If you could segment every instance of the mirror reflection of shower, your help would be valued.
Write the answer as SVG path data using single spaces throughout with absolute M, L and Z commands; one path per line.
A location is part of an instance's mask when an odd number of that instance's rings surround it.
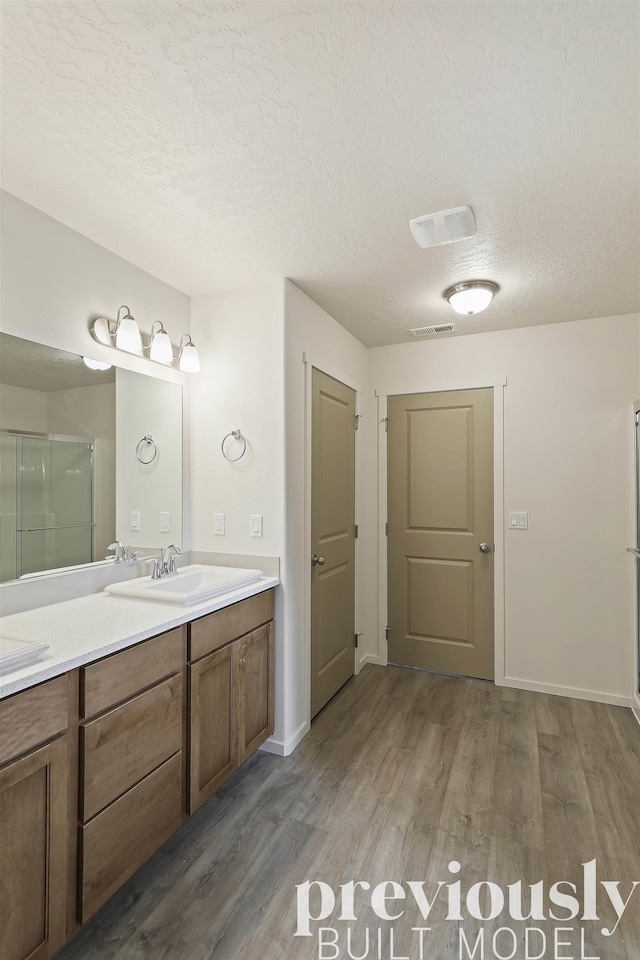
M 94 444 L 82 438 L 62 437 L 7 432 L 0 435 L 0 581 L 10 580 L 31 573 L 91 562 L 95 559 L 94 550 Z

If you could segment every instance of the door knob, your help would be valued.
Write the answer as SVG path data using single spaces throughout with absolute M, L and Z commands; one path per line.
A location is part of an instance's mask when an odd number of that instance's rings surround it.
M 325 564 L 325 559 L 323 556 L 319 556 L 314 554 L 312 557 L 311 562 L 313 566 L 317 565 L 321 566 Z
M 491 547 L 488 543 L 484 542 L 482 542 L 479 546 L 480 551 L 484 553 L 490 553 L 492 548 Z

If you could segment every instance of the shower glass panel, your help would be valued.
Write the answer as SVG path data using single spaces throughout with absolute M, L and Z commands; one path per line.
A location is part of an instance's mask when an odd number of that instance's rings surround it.
M 1 475 L 0 501 L 2 505 L 3 541 L 2 562 L 9 575 L 13 555 L 16 576 L 93 561 L 93 444 L 85 441 L 47 437 L 22 436 L 12 437 L 3 436 L 2 440 L 8 449 L 11 442 L 15 444 L 13 483 L 10 468 Z M 13 552 L 7 545 L 5 557 L 5 531 L 14 544 Z M 10 518 L 12 506 L 14 511 L 12 532 Z
M 16 531 L 18 524 L 17 519 L 18 508 L 17 469 L 17 437 L 0 434 L 0 582 L 14 579 L 18 576 L 17 567 L 17 540 Z

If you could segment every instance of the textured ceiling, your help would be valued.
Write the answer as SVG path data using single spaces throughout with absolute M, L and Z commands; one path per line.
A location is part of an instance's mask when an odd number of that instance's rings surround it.
M 407 340 L 409 327 L 446 322 L 455 316 L 440 295 L 449 284 L 471 278 L 492 279 L 503 288 L 491 307 L 478 318 L 455 318 L 462 333 L 631 312 L 638 309 L 638 230 L 640 5 L 631 1 L 552 2 L 353 2 L 27 2 L 2 2 L 4 188 L 192 296 L 286 275 L 369 346 Z M 431 251 L 418 248 L 409 233 L 409 218 L 466 203 L 474 209 L 477 237 Z
M 115 381 L 115 368 L 105 371 L 91 371 L 83 362 L 81 356 L 30 341 L 0 333 L 0 383 L 45 392 L 88 386 Z

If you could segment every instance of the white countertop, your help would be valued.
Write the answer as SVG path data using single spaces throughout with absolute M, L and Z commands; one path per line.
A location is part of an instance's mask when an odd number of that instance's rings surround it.
M 187 606 L 111 596 L 103 592 L 46 606 L 0 618 L 0 635 L 28 641 L 41 641 L 49 644 L 49 648 L 40 659 L 26 667 L 0 675 L 0 699 L 35 685 L 168 630 L 274 587 L 281 581 L 276 577 L 263 577 L 257 582 L 202 603 Z

